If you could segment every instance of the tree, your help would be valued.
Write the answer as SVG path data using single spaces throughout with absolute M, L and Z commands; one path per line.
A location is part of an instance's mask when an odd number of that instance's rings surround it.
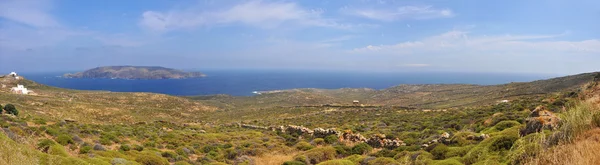
M 3 108 L 3 107 L 0 103 L 0 114 L 2 114 Z
M 19 112 L 18 111 L 15 107 L 15 106 L 11 104 L 6 104 L 8 105 L 5 105 L 3 109 L 9 114 L 13 114 L 13 115 L 17 116 Z

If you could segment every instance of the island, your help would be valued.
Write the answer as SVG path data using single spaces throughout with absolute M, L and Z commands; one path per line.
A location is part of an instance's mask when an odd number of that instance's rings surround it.
M 91 69 L 85 71 L 72 74 L 70 73 L 64 74 L 63 77 L 68 78 L 100 78 L 123 79 L 179 79 L 196 78 L 205 77 L 206 75 L 200 72 L 187 72 L 180 70 L 156 66 L 105 66 Z

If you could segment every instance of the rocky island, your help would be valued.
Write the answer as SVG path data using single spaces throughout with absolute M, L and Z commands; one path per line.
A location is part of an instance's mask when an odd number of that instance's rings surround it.
M 70 73 L 64 74 L 63 77 L 68 78 L 102 78 L 125 79 L 179 79 L 194 78 L 205 77 L 206 75 L 200 72 L 187 72 L 179 70 L 168 68 L 156 66 L 105 66 L 103 67 L 99 67 L 84 71 L 72 74 Z

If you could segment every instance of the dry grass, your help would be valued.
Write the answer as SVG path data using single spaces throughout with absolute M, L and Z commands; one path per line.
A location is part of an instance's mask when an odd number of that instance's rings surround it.
M 597 128 L 583 133 L 573 143 L 561 145 L 555 147 L 549 150 L 542 152 L 542 154 L 528 163 L 526 164 L 537 165 L 547 165 L 551 164 L 562 165 L 587 165 L 600 164 L 600 129 Z
M 287 161 L 293 160 L 294 155 L 298 154 L 296 153 L 283 154 L 277 153 L 272 153 L 270 154 L 266 154 L 262 156 L 258 157 L 253 157 L 255 164 L 260 165 L 280 165 Z

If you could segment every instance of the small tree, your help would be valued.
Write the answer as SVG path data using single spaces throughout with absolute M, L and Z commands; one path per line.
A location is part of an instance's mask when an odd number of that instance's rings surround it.
M 18 111 L 15 107 L 15 106 L 11 104 L 7 104 L 3 109 L 9 114 L 13 114 L 13 115 L 17 116 L 19 112 Z
M 0 113 L 1 115 L 3 111 L 3 107 L 0 103 Z

